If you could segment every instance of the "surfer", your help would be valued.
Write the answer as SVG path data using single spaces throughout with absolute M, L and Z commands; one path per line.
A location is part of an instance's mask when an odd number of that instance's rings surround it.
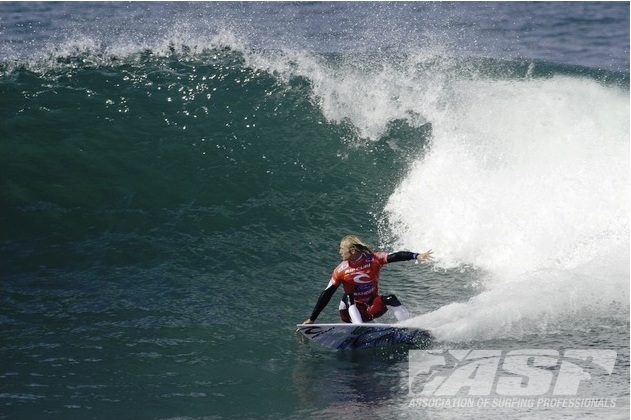
M 344 288 L 344 295 L 339 307 L 340 318 L 347 323 L 361 323 L 370 321 L 381 316 L 390 308 L 397 320 L 402 321 L 410 317 L 407 310 L 394 295 L 381 296 L 378 292 L 378 285 L 380 268 L 387 263 L 412 260 L 422 261 L 433 261 L 432 250 L 422 253 L 415 253 L 403 251 L 393 253 L 381 252 L 374 252 L 361 239 L 354 235 L 348 235 L 341 239 L 339 253 L 343 260 L 334 270 L 326 288 L 320 295 L 310 317 L 302 323 L 307 324 L 312 324 L 331 299 L 338 287 L 342 284 Z

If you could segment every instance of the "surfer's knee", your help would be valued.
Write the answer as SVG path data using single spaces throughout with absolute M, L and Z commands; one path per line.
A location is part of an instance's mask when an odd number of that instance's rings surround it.
M 406 320 L 411 317 L 407 310 L 396 297 L 395 295 L 388 295 L 381 297 L 383 301 L 390 310 L 391 310 L 398 322 Z
M 396 296 L 391 294 L 391 295 L 382 296 L 382 300 L 384 304 L 390 307 L 395 307 L 403 305 L 401 303 Z

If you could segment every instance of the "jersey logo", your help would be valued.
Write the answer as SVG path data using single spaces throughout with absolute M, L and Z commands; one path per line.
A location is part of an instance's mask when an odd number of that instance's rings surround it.
M 360 284 L 371 283 L 370 277 L 368 274 L 364 273 L 358 273 L 353 277 L 353 281 L 356 283 Z M 366 278 L 368 279 L 366 280 L 362 280 Z

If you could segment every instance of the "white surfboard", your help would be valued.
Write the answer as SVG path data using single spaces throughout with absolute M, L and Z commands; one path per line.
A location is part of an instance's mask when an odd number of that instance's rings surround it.
M 406 327 L 399 327 L 389 324 L 377 324 L 373 323 L 361 324 L 337 323 L 331 323 L 329 324 L 297 324 L 297 330 L 310 340 L 325 347 L 338 350 L 347 349 L 361 349 L 386 346 L 398 344 L 416 344 L 420 342 L 429 342 L 432 337 L 430 333 L 425 330 Z

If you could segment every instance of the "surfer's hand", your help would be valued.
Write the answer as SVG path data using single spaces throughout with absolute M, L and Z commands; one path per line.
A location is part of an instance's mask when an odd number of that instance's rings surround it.
M 303 324 L 312 324 L 315 322 L 310 319 L 308 319 L 304 321 Z
M 433 252 L 431 249 L 424 253 L 420 253 L 417 255 L 417 259 L 419 262 L 428 261 L 430 262 L 433 261 L 433 255 L 432 257 Z

